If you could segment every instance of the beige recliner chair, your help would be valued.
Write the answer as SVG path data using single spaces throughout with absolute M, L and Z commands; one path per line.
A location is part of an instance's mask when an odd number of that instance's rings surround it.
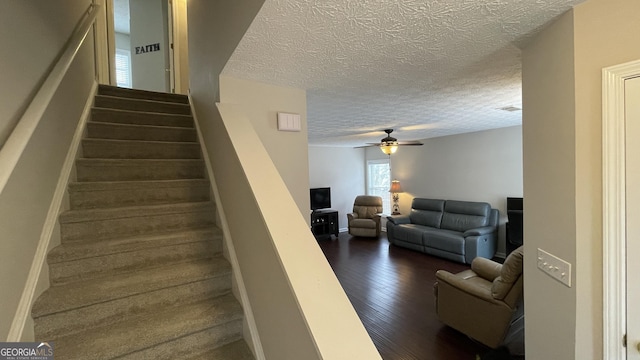
M 353 208 L 353 213 L 347 213 L 349 234 L 360 237 L 379 237 L 381 229 L 380 213 L 382 213 L 382 198 L 379 196 L 373 196 L 361 195 L 356 197 Z
M 496 348 L 504 344 L 515 354 L 524 352 L 524 341 L 523 273 L 523 246 L 513 251 L 507 258 L 503 265 L 484 258 L 475 258 L 471 265 L 471 269 L 455 274 L 440 269 L 436 274 L 437 281 L 435 286 L 437 313 L 440 320 L 449 326 L 492 348 Z

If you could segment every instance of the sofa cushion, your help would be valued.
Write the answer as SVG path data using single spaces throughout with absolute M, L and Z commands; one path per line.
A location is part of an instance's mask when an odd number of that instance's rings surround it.
M 418 198 L 414 198 L 412 205 L 412 209 L 409 216 L 412 223 L 436 228 L 440 228 L 445 202 L 444 200 Z
M 402 225 L 396 225 L 394 228 L 394 235 L 395 239 L 405 242 L 416 244 L 423 246 L 423 234 L 425 230 L 430 228 L 421 225 L 413 224 L 404 224 Z
M 423 234 L 423 241 L 425 246 L 457 254 L 464 255 L 465 245 L 465 241 L 461 232 L 443 229 L 431 231 L 425 231 Z
M 491 208 L 490 204 L 482 202 L 471 202 L 448 200 L 445 204 L 440 228 L 463 232 L 469 229 L 490 225 L 489 224 Z

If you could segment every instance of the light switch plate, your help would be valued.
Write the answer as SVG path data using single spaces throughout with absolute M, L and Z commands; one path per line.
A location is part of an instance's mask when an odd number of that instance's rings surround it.
M 283 131 L 288 131 L 297 132 L 301 131 L 301 117 L 299 114 L 279 112 L 277 114 L 277 124 L 278 130 Z
M 559 281 L 568 287 L 571 287 L 571 264 L 539 248 L 537 250 L 537 265 L 539 269 L 546 273 L 553 278 Z

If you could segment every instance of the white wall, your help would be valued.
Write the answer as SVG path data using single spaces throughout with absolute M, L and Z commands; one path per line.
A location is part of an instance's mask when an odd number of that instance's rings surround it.
M 80 50 L 30 140 L 4 189 L 0 190 L 0 339 L 6 339 L 25 285 L 28 274 L 67 151 L 94 79 L 93 41 L 90 35 L 85 44 Z M 0 1 L 0 63 L 3 79 L 0 83 L 0 129 L 8 136 L 28 100 L 60 51 L 91 2 L 87 0 L 63 3 L 45 2 Z M 22 337 L 25 341 L 34 339 L 32 324 L 28 324 Z M 43 288 L 38 288 L 35 295 L 39 295 Z M 9 171 L 1 168 L 0 172 Z
M 339 223 L 340 231 L 346 231 L 348 227 L 346 214 L 352 212 L 353 208 L 353 202 L 356 196 L 365 194 L 366 190 L 365 183 L 365 153 L 364 149 L 359 149 L 339 147 L 331 147 L 309 146 L 309 188 L 324 187 L 331 187 L 332 203 L 332 208 L 339 212 Z
M 504 255 L 505 243 L 506 197 L 521 197 L 523 184 L 522 165 L 522 126 L 505 128 L 422 140 L 424 146 L 402 146 L 390 157 L 392 178 L 399 180 L 404 192 L 400 194 L 400 213 L 409 214 L 412 198 L 417 197 L 488 202 L 501 213 L 498 253 Z M 378 148 L 367 148 L 367 160 L 387 158 Z
M 240 104 L 249 118 L 296 203 L 301 213 L 307 217 L 310 206 L 309 201 L 309 185 L 308 162 L 306 110 L 306 91 L 299 89 L 272 85 L 220 75 L 220 97 L 222 103 Z M 298 113 L 301 117 L 301 132 L 277 131 L 277 112 Z
M 132 88 L 164 92 L 169 91 L 168 74 L 165 70 L 169 68 L 168 57 L 168 42 L 167 38 L 168 30 L 167 7 L 167 0 L 137 0 L 129 2 L 130 8 L 130 34 L 131 48 Z M 137 53 L 135 48 L 158 43 L 161 50 L 151 52 Z

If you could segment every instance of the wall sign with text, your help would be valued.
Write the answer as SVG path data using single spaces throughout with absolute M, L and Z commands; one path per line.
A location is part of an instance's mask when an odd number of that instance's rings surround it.
M 156 44 L 152 44 L 141 46 L 136 46 L 135 49 L 135 54 L 142 54 L 150 52 L 160 51 L 160 43 L 154 43 Z

